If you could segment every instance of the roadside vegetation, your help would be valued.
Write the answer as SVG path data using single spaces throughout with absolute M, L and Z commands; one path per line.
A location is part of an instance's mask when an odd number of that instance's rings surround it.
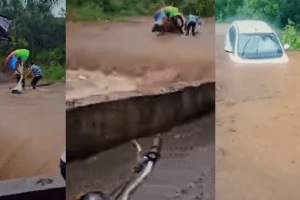
M 267 21 L 271 25 L 278 31 L 281 38 L 284 43 L 290 44 L 292 50 L 300 50 L 300 28 L 298 24 L 296 24 L 300 22 L 300 5 L 299 0 L 215 0 L 216 17 L 217 23 L 229 23 L 237 19 L 259 19 Z
M 1 63 L 0 70 L 5 73 L 9 73 L 10 72 L 7 66 L 5 65 L 4 60 L 9 53 L 17 49 L 26 49 L 30 50 L 30 54 L 29 61 L 35 61 L 43 70 L 44 76 L 44 80 L 60 81 L 65 79 L 65 33 L 65 11 L 61 10 L 61 16 L 54 16 L 52 13 L 52 9 L 55 4 L 60 2 L 62 0 L 50 0 L 46 1 L 42 0 L 27 0 L 25 5 L 24 0 L 0 0 L 0 13 L 14 20 L 13 26 L 9 33 L 13 41 L 8 43 L 2 44 L 0 48 L 0 59 Z
M 144 1 L 138 0 L 67 0 L 67 20 L 78 21 L 90 21 L 113 20 L 119 20 L 122 18 L 133 17 L 138 16 L 153 15 L 156 10 L 163 6 L 168 5 L 173 5 L 179 8 L 184 14 L 188 14 L 190 12 L 199 15 L 203 17 L 210 17 L 214 16 L 214 0 L 149 0 Z

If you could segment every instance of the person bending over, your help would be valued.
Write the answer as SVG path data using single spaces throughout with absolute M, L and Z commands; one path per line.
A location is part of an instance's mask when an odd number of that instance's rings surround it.
M 180 13 L 178 8 L 173 6 L 168 6 L 163 8 L 165 13 L 168 18 L 168 20 L 170 20 L 180 32 L 180 33 L 184 34 L 183 30 L 184 24 L 184 19 L 181 13 Z
M 35 62 L 30 62 L 29 73 L 32 72 L 34 76 L 31 82 L 31 85 L 33 89 L 36 89 L 37 84 L 40 79 L 42 79 L 43 75 L 41 68 L 34 63 Z
M 193 36 L 196 34 L 196 30 L 197 26 L 201 25 L 201 19 L 197 16 L 190 14 L 189 16 L 188 14 L 187 20 L 185 26 L 186 31 L 186 35 L 189 35 L 190 33 L 191 32 Z

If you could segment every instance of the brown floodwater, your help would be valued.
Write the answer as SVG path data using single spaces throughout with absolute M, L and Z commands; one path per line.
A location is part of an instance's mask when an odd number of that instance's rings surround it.
M 200 83 L 214 81 L 215 77 L 214 60 L 214 30 L 215 28 L 213 19 L 206 19 L 206 23 L 203 25 L 201 34 L 194 37 L 187 37 L 176 34 L 169 34 L 158 38 L 151 30 L 153 20 L 149 18 L 140 18 L 127 22 L 118 22 L 90 24 L 67 22 L 67 100 L 74 99 L 83 98 L 96 95 L 107 95 L 120 92 L 127 92 L 154 93 L 166 88 L 179 86 L 180 87 L 190 85 L 194 83 Z
M 288 52 L 289 63 L 280 65 L 246 65 L 242 66 L 232 63 L 224 50 L 225 32 L 228 26 L 224 25 L 217 25 L 216 32 L 216 77 L 217 83 L 216 118 L 216 198 L 222 200 L 266 200 L 283 199 L 296 200 L 300 199 L 300 194 L 298 186 L 300 185 L 300 135 L 299 131 L 300 127 L 300 52 Z
M 36 92 L 28 88 L 21 96 L 13 96 L 10 92 L 10 87 L 14 87 L 16 83 L 2 83 L 0 86 L 0 180 L 20 178 L 34 176 L 54 176 L 60 174 L 59 167 L 59 160 L 61 155 L 64 150 L 65 140 L 65 85 L 55 85 L 38 88 Z

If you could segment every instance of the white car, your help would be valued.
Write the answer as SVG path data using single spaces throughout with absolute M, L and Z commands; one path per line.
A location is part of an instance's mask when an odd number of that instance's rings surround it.
M 229 56 L 231 60 L 237 63 L 248 64 L 280 63 L 285 63 L 289 61 L 289 60 L 285 52 L 290 47 L 288 44 L 282 45 L 276 33 L 266 22 L 255 20 L 239 20 L 232 23 L 229 28 L 226 35 L 225 47 L 225 51 L 229 53 Z

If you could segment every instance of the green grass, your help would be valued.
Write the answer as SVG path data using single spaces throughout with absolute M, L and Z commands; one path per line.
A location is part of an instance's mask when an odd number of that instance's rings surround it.
M 81 7 L 72 6 L 68 6 L 67 9 L 67 20 L 74 21 L 84 21 L 88 22 L 101 21 L 109 20 L 112 21 L 118 21 L 123 20 L 130 19 L 133 17 L 147 15 L 151 14 L 152 16 L 152 12 L 148 12 L 144 10 L 140 9 L 141 10 L 122 10 L 116 14 L 103 12 L 102 10 L 96 7 L 85 6 Z
M 52 65 L 54 66 L 45 67 L 41 67 L 44 75 L 43 80 L 48 81 L 56 81 L 54 82 L 64 81 L 65 79 L 66 74 L 66 70 L 65 66 L 57 65 Z

